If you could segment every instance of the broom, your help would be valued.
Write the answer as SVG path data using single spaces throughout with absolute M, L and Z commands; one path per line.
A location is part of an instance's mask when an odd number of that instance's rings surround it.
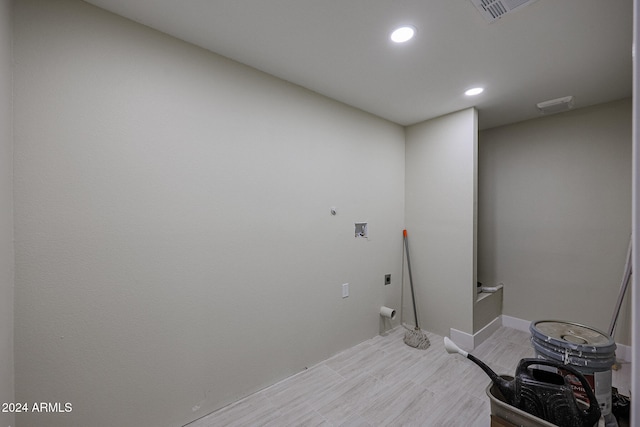
M 415 328 L 412 330 L 407 328 L 404 338 L 404 342 L 409 346 L 419 349 L 426 349 L 431 345 L 426 333 L 421 330 L 418 323 L 417 311 L 416 306 L 414 290 L 411 271 L 411 266 L 409 253 L 407 229 L 403 230 L 403 231 L 405 249 L 407 257 L 407 262 L 411 292 L 414 315 L 415 323 Z

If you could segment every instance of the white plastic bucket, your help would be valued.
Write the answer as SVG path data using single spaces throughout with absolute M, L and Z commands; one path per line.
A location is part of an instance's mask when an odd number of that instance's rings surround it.
M 603 416 L 607 417 L 611 414 L 612 400 L 611 394 L 612 380 L 611 368 L 616 362 L 615 350 L 617 345 L 609 335 L 593 328 L 575 323 L 555 320 L 543 320 L 530 323 L 530 328 L 532 345 L 538 358 L 558 361 L 566 365 L 570 365 L 580 372 L 588 381 L 597 399 Z M 570 382 L 577 399 L 585 401 L 586 395 L 579 382 Z

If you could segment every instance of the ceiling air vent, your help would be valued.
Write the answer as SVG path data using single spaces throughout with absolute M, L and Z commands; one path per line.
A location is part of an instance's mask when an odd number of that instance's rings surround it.
M 485 18 L 488 22 L 492 22 L 502 17 L 507 14 L 532 3 L 536 2 L 538 0 L 470 0 Z
M 567 96 L 565 97 L 559 98 L 543 102 L 536 104 L 539 111 L 544 114 L 553 114 L 567 111 L 574 108 L 574 96 Z

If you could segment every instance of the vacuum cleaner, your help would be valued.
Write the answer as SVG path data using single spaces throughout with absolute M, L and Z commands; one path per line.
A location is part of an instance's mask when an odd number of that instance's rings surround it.
M 571 366 L 562 364 L 556 361 L 532 358 L 521 359 L 517 367 L 513 380 L 508 380 L 498 375 L 484 363 L 469 353 L 461 349 L 446 336 L 444 340 L 445 348 L 448 353 L 457 353 L 477 364 L 491 379 L 503 396 L 506 403 L 530 414 L 556 425 L 564 427 L 592 427 L 597 424 L 601 416 L 601 411 L 594 393 L 586 379 L 581 373 Z M 582 409 L 588 404 L 581 404 L 577 401 L 570 384 L 566 377 L 548 370 L 531 368 L 532 365 L 549 367 L 562 369 L 579 380 L 587 395 L 589 401 L 587 409 Z

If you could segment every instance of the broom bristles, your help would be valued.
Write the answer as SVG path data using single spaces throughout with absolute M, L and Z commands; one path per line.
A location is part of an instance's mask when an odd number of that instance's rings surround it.
M 430 346 L 430 342 L 425 332 L 424 332 L 418 328 L 413 329 L 415 330 L 408 330 L 405 332 L 404 341 L 406 345 L 419 349 L 425 349 Z

